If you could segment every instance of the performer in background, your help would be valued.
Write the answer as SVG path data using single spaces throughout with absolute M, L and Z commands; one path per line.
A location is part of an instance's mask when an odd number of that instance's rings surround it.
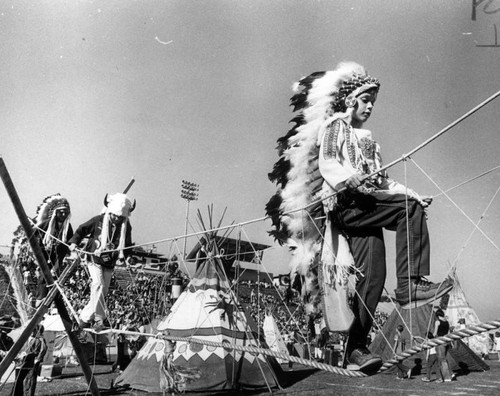
M 444 345 L 437 345 L 436 347 L 437 359 L 441 374 L 441 379 L 446 382 L 452 381 L 455 377 L 450 370 L 449 365 L 447 360 L 447 356 L 449 352 L 450 344 L 446 344 Z M 435 313 L 436 317 L 434 327 L 434 333 L 436 337 L 446 336 L 450 331 L 450 326 L 448 321 L 445 316 L 443 309 L 438 308 Z
M 91 278 L 91 291 L 90 300 L 79 315 L 80 327 L 90 327 L 92 320 L 96 330 L 101 329 L 107 316 L 105 310 L 105 298 L 108 292 L 115 265 L 119 262 L 130 261 L 129 257 L 131 250 L 126 248 L 132 246 L 131 226 L 128 218 L 136 205 L 125 194 L 117 193 L 104 198 L 105 208 L 101 214 L 92 218 L 79 226 L 74 235 L 70 240 L 70 248 L 73 252 L 84 238 L 88 238 L 84 251 L 88 252 L 86 256 L 86 262 Z
M 13 388 L 12 389 L 12 396 L 34 396 L 37 382 L 37 378 L 40 373 L 41 364 L 47 351 L 47 344 L 43 336 L 44 329 L 42 325 L 37 325 L 33 331 L 28 341 L 28 345 L 26 350 L 20 361 L 20 366 L 16 368 L 16 380 Z
M 3 359 L 3 358 L 12 346 L 14 342 L 11 337 L 7 334 L 6 330 L 0 325 L 0 363 Z
M 431 347 L 433 348 L 428 349 L 426 353 L 427 367 L 427 372 L 426 376 L 422 377 L 422 381 L 427 382 L 432 382 L 432 373 L 435 372 L 436 374 L 436 382 L 440 383 L 443 382 L 441 370 L 438 360 L 437 356 L 436 347 Z M 434 338 L 433 334 L 429 331 L 426 338 L 430 339 Z
M 45 198 L 41 205 L 38 207 L 37 214 L 35 218 L 35 224 L 38 231 L 39 241 L 45 256 L 48 265 L 54 275 L 58 275 L 62 272 L 64 259 L 69 253 L 69 249 L 67 245 L 68 240 L 73 236 L 73 230 L 70 221 L 71 215 L 70 206 L 68 200 L 59 194 L 55 194 Z M 38 277 L 37 298 L 36 305 L 38 307 L 47 294 L 47 289 L 46 282 L 42 274 Z
M 393 348 L 396 355 L 401 355 L 406 349 L 406 340 L 403 335 L 404 328 L 401 324 L 397 326 L 396 333 L 394 339 L 394 344 Z M 397 379 L 411 379 L 411 374 L 412 370 L 408 367 L 401 361 L 396 364 L 398 370 Z

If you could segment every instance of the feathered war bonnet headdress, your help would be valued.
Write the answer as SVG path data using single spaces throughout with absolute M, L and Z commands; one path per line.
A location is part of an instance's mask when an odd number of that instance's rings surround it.
M 123 220 L 121 224 L 119 244 L 117 248 L 119 252 L 119 257 L 124 258 L 123 250 L 125 247 L 125 240 L 128 223 L 128 219 L 132 212 L 135 208 L 136 204 L 135 199 L 133 203 L 125 194 L 119 193 L 115 194 L 111 195 L 106 194 L 104 201 L 105 208 L 104 206 L 102 213 L 104 213 L 100 242 L 101 250 L 106 250 L 108 245 L 109 232 L 110 218 L 110 214 L 123 217 Z
M 69 227 L 71 215 L 69 201 L 58 193 L 46 197 L 40 205 L 38 206 L 35 221 L 36 226 L 38 227 L 48 220 L 49 222 L 42 241 L 46 249 L 50 248 L 54 242 L 56 227 L 56 212 L 61 209 L 67 210 L 68 214 L 61 227 L 62 231 L 59 235 L 62 241 L 66 243 L 68 229 Z
M 319 133 L 326 120 L 333 116 L 340 117 L 350 117 L 354 105 L 351 99 L 370 89 L 379 87 L 378 80 L 368 76 L 363 66 L 353 62 L 340 63 L 333 71 L 316 72 L 295 83 L 293 87 L 294 94 L 291 100 L 295 117 L 291 120 L 294 124 L 287 134 L 278 140 L 278 151 L 280 156 L 268 178 L 277 184 L 278 190 L 266 206 L 266 212 L 272 219 L 274 230 L 269 232 L 281 243 L 287 243 L 292 249 L 292 258 L 290 264 L 292 280 L 298 275 L 302 275 L 306 284 L 302 286 L 303 294 L 315 287 L 306 283 L 315 281 L 315 277 L 310 274 L 311 266 L 321 250 L 321 235 L 322 223 L 318 218 L 323 216 L 321 202 L 311 205 L 318 197 L 323 181 L 318 168 Z

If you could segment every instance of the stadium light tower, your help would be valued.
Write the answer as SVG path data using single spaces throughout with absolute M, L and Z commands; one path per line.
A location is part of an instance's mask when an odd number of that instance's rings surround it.
M 186 199 L 186 208 L 185 231 L 185 235 L 187 235 L 188 227 L 189 210 L 190 202 L 198 199 L 199 185 L 182 179 L 181 194 L 181 198 Z M 184 239 L 183 258 L 186 259 L 186 245 L 187 239 L 185 236 Z

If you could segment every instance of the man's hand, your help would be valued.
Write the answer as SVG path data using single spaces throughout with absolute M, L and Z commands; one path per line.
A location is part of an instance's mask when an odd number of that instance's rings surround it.
M 353 191 L 357 190 L 359 186 L 360 186 L 364 183 L 364 179 L 362 175 L 356 174 L 354 174 L 345 181 L 345 186 L 349 191 Z
M 72 243 L 69 247 L 70 254 L 68 258 L 72 260 L 75 260 L 77 258 L 77 254 L 76 250 L 77 246 L 75 243 Z

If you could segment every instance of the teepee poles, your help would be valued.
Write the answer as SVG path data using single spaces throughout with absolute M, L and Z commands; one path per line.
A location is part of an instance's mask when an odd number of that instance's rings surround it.
M 45 298 L 42 303 L 31 318 L 27 325 L 22 332 L 18 340 L 27 340 L 36 324 L 40 322 L 49 309 L 56 296 L 58 295 L 59 291 L 56 287 L 52 287 Z M 20 351 L 24 343 L 18 341 L 11 347 L 4 358 L 0 363 L 0 378 L 5 372 L 10 364 L 15 358 Z M 80 261 L 79 259 L 72 261 L 63 271 L 57 281 L 62 286 L 67 280 L 72 271 L 76 268 Z
M 0 176 L 11 200 L 25 234 L 48 286 L 55 283 L 42 251 L 34 236 L 35 232 L 32 227 L 29 221 L 2 157 L 0 155 Z M 91 369 L 87 361 L 80 343 L 76 334 L 72 329 L 73 325 L 63 300 L 59 294 L 56 294 L 54 301 L 61 318 L 69 339 L 71 342 L 89 386 L 92 395 L 99 396 L 99 389 L 96 383 Z M 26 342 L 30 334 L 41 318 L 41 315 L 35 317 L 29 322 L 27 327 L 13 347 L 19 351 L 21 346 Z M 12 360 L 4 359 L 1 364 L 8 366 Z
M 130 189 L 134 183 L 135 181 L 135 177 L 132 177 L 129 183 L 126 187 L 123 192 L 123 194 L 127 194 Z

